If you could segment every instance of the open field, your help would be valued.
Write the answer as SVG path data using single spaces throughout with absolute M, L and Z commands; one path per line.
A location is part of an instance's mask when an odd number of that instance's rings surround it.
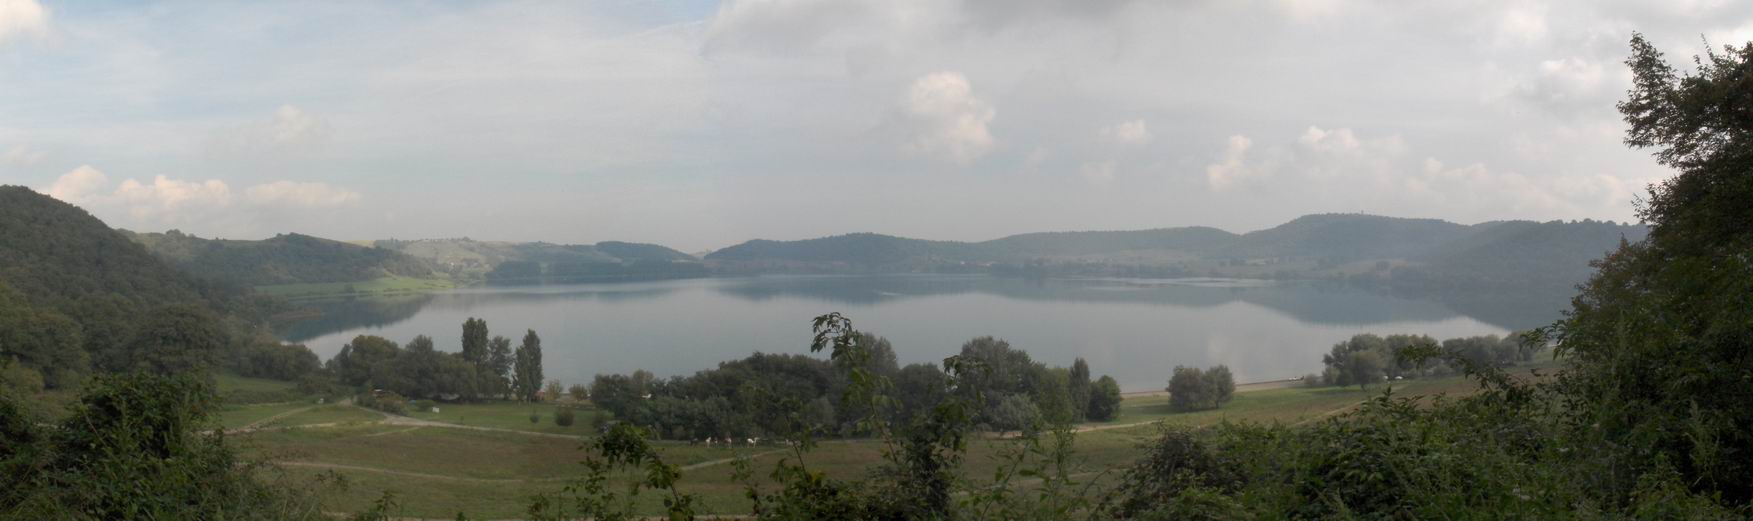
M 575 410 L 575 423 L 567 428 L 554 424 L 555 403 L 527 404 L 512 402 L 489 402 L 477 404 L 438 404 L 439 412 L 421 411 L 410 411 L 406 416 L 417 419 L 471 426 L 556 434 L 584 435 L 593 431 L 590 425 L 591 416 L 597 412 L 594 406 L 562 404 Z M 529 418 L 532 413 L 539 415 L 539 422 L 532 423 Z
M 292 476 L 309 476 L 332 471 L 348 478 L 349 487 L 324 492 L 328 509 L 346 512 L 361 510 L 390 490 L 403 506 L 401 515 L 423 518 L 452 518 L 459 512 L 488 519 L 521 517 L 532 494 L 558 492 L 569 479 L 582 475 L 582 440 L 559 436 L 588 434 L 589 408 L 581 408 L 578 423 L 566 429 L 552 424 L 553 404 L 440 404 L 440 413 L 422 412 L 395 421 L 377 413 L 342 405 L 315 406 L 300 403 L 240 407 L 225 411 L 225 425 L 249 424 L 278 412 L 296 411 L 271 423 L 294 428 L 241 432 L 229 438 L 247 454 L 279 461 Z M 1118 421 L 1080 425 L 1075 456 L 1088 479 L 1111 479 L 1113 472 L 1138 457 L 1137 447 L 1155 437 L 1158 423 L 1199 427 L 1227 421 L 1288 425 L 1312 421 L 1343 411 L 1382 392 L 1386 385 L 1370 389 L 1263 385 L 1245 387 L 1222 410 L 1187 412 L 1170 411 L 1167 396 L 1147 393 L 1127 397 Z M 684 465 L 683 491 L 700 495 L 708 512 L 734 514 L 748 511 L 741 484 L 733 481 L 731 461 L 739 455 L 753 456 L 755 474 L 763 479 L 775 460 L 793 455 L 783 447 L 702 447 L 681 442 L 655 441 L 667 462 Z M 881 443 L 874 440 L 828 440 L 804 457 L 805 463 L 836 478 L 859 479 L 881 464 Z M 972 440 L 962 471 L 971 478 L 988 479 L 1002 462 L 997 459 L 1001 449 L 1017 442 L 996 435 Z M 1397 382 L 1393 388 L 1396 395 L 1464 394 L 1473 390 L 1473 383 L 1455 377 Z M 659 510 L 658 497 L 646 496 L 640 501 L 650 513 Z M 543 415 L 540 425 L 527 420 L 532 407 Z
M 353 282 L 285 284 L 277 285 L 255 286 L 255 290 L 262 293 L 292 299 L 305 299 L 334 298 L 350 296 L 379 296 L 436 291 L 454 288 L 455 284 L 449 279 L 432 279 L 392 276 L 365 281 Z

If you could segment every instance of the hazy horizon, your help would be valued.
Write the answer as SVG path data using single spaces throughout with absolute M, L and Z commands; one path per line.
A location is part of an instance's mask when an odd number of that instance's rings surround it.
M 789 0 L 404 5 L 360 2 L 301 6 L 0 0 L 0 76 L 8 79 L 0 107 L 0 183 L 26 185 L 79 205 L 116 227 L 142 231 L 177 229 L 204 237 L 259 238 L 290 232 L 347 240 L 460 237 L 565 243 L 627 240 L 701 252 L 753 239 L 800 239 L 862 231 L 939 240 L 978 241 L 1027 232 L 1208 226 L 1240 233 L 1315 213 L 1361 213 L 1473 223 L 1508 219 L 1633 221 L 1633 198 L 1669 174 L 1644 153 L 1621 146 L 1623 125 L 1613 105 L 1630 85 L 1623 61 L 1632 31 L 1642 32 L 1679 62 L 1711 45 L 1753 40 L 1753 4 L 1704 1 L 1667 3 L 1558 1 L 1465 3 L 1229 2 L 1220 3 Z

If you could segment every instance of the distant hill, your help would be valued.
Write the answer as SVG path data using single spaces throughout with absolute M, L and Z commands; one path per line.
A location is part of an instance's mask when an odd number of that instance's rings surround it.
M 694 256 L 660 245 L 610 241 L 589 245 L 566 245 L 542 242 L 520 243 L 460 239 L 385 240 L 374 243 L 379 248 L 399 252 L 430 262 L 438 269 L 464 279 L 481 279 L 501 282 L 683 277 L 706 275 L 706 269 Z
M 1495 288 L 1568 289 L 1590 274 L 1589 262 L 1616 246 L 1622 236 L 1635 242 L 1647 235 L 1646 227 L 1595 221 L 1565 222 L 1500 221 L 1469 226 L 1435 219 L 1411 219 L 1358 214 L 1308 215 L 1271 228 L 1238 235 L 1213 228 L 1197 227 L 1146 230 L 1031 233 L 980 242 L 933 241 L 864 233 L 795 241 L 753 240 L 713 252 L 704 258 L 719 271 L 871 272 L 980 270 L 1040 275 L 1170 277 L 1195 276 L 1326 278 L 1341 277 L 1408 290 L 1441 290 Z
M 396 251 L 353 244 L 297 234 L 284 234 L 262 240 L 205 239 L 174 230 L 164 233 L 125 233 L 129 238 L 145 246 L 147 250 L 182 270 L 216 280 L 247 286 L 308 283 L 356 282 L 391 276 L 429 278 L 437 275 L 431 262 Z
M 1395 270 L 1394 279 L 1398 287 L 1438 290 L 1465 287 L 1504 290 L 1570 290 L 1594 272 L 1589 263 L 1617 247 L 1621 239 L 1632 242 L 1642 241 L 1648 234 L 1647 226 L 1623 225 L 1600 221 L 1585 220 L 1576 222 L 1554 222 L 1505 221 L 1484 223 L 1471 227 L 1467 233 L 1418 255 L 1419 264 Z
M 1214 252 L 1223 256 L 1245 258 L 1276 257 L 1307 257 L 1339 262 L 1367 259 L 1414 257 L 1467 234 L 1468 226 L 1432 219 L 1410 219 L 1358 214 L 1321 214 L 1301 217 L 1276 227 L 1247 233 Z

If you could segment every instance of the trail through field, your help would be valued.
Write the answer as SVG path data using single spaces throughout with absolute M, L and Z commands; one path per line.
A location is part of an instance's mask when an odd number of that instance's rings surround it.
M 720 465 L 727 464 L 736 461 L 737 457 L 733 457 L 707 461 L 679 467 L 683 471 L 690 471 Z M 763 456 L 786 452 L 788 449 L 777 449 L 753 454 L 748 456 L 751 460 Z
M 455 482 L 488 483 L 558 482 L 573 479 L 569 477 L 553 478 L 474 478 L 396 470 L 362 466 L 319 462 L 287 461 L 280 461 L 275 464 L 283 466 L 354 471 L 376 473 L 388 475 Z
M 226 434 L 252 432 L 266 428 L 272 428 L 271 423 L 278 420 L 316 408 L 319 405 L 312 405 L 287 411 L 259 420 L 250 423 L 235 429 L 222 429 Z
M 584 436 L 525 431 L 512 429 L 476 426 L 426 420 L 391 414 L 373 409 L 354 405 L 349 401 L 344 401 L 343 404 L 378 414 L 383 417 L 382 424 L 389 425 L 415 427 L 432 427 L 508 433 L 549 438 L 575 440 L 581 440 Z

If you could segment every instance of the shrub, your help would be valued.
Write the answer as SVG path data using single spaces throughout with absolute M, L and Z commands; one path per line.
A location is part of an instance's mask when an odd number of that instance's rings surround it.
M 575 414 L 574 409 L 567 407 L 557 407 L 554 416 L 554 421 L 556 425 L 563 427 L 569 427 L 574 424 Z
M 532 411 L 529 417 L 530 422 L 533 424 L 539 424 L 541 419 L 539 412 Z

